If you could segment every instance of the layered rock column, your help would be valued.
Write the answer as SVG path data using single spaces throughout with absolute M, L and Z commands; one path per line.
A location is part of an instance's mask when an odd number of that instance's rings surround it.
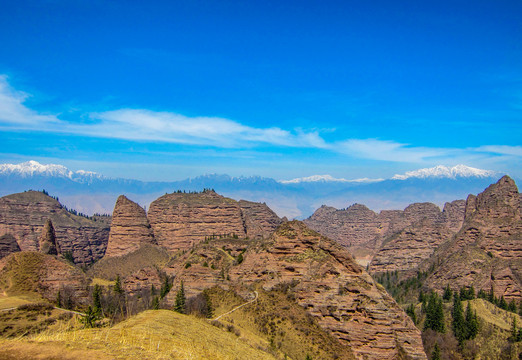
M 105 255 L 106 257 L 121 256 L 137 250 L 144 244 L 157 244 L 155 239 L 145 211 L 141 206 L 121 194 L 117 200 L 114 208 L 107 249 Z

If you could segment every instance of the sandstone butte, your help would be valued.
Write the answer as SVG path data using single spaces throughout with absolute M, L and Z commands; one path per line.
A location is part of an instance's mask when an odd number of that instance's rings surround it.
M 0 198 L 0 236 L 9 235 L 15 238 L 22 251 L 38 251 L 39 238 L 47 220 L 51 219 L 56 235 L 56 243 L 62 254 L 71 252 L 76 264 L 87 265 L 103 257 L 106 247 L 109 234 L 109 227 L 104 223 L 96 222 L 84 217 L 75 215 L 69 212 L 55 199 L 37 191 L 28 191 L 23 193 L 13 194 Z
M 297 221 L 283 223 L 269 239 L 254 243 L 244 254 L 244 262 L 229 269 L 230 280 L 244 284 L 252 284 L 261 281 L 265 289 L 269 290 L 279 284 L 289 284 L 297 302 L 316 318 L 319 324 L 339 339 L 343 344 L 350 346 L 356 357 L 363 359 L 395 359 L 399 358 L 426 359 L 420 333 L 411 320 L 384 289 L 373 280 L 353 259 L 347 250 L 337 243 L 308 228 L 304 223 Z
M 155 239 L 145 211 L 142 207 L 121 194 L 117 200 L 113 212 L 107 249 L 105 253 L 105 257 L 117 256 L 121 256 L 136 250 L 145 244 L 157 244 Z
M 435 265 L 435 271 L 427 278 L 426 286 L 440 291 L 448 285 L 454 289 L 473 285 L 476 290 L 482 289 L 488 292 L 492 287 L 497 297 L 504 296 L 508 301 L 512 299 L 517 300 L 522 300 L 522 221 L 521 198 L 515 183 L 510 177 L 504 176 L 497 183 L 490 186 L 477 196 L 469 195 L 466 202 L 465 215 L 465 221 L 458 233 L 449 241 L 440 246 L 431 260 L 424 263 L 424 269 Z
M 324 206 L 315 211 L 313 215 L 304 221 L 311 228 L 343 245 L 362 263 L 369 261 L 393 235 L 424 220 L 424 225 L 440 229 L 443 235 L 447 232 L 451 234 L 458 231 L 464 219 L 464 200 L 458 200 L 451 203 L 446 203 L 442 212 L 434 203 L 415 203 L 408 206 L 404 211 L 398 210 L 384 210 L 377 214 L 363 205 L 355 204 L 343 210 L 339 210 L 332 207 Z M 434 242 L 439 242 L 435 238 Z
M 283 221 L 265 204 L 243 201 L 237 201 L 219 195 L 213 191 L 208 190 L 201 193 L 178 193 L 166 194 L 151 203 L 148 213 L 148 218 L 158 244 L 170 251 L 186 250 L 203 241 L 210 236 L 226 235 L 241 238 L 257 239 L 267 236 Z

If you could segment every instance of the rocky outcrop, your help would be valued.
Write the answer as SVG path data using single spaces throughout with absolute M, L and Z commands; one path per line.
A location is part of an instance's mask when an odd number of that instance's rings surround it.
M 399 358 L 426 359 L 419 331 L 410 319 L 380 285 L 376 284 L 369 274 L 356 264 L 347 250 L 335 242 L 306 227 L 302 222 L 294 221 L 282 224 L 270 239 L 253 244 L 244 254 L 244 262 L 231 268 L 229 274 L 231 281 L 247 284 L 252 284 L 261 281 L 265 289 L 270 289 L 281 284 L 288 284 L 297 302 L 316 318 L 319 324 L 339 339 L 344 345 L 349 345 L 356 356 L 361 359 L 395 359 Z
M 264 203 L 259 203 L 242 200 L 238 202 L 245 224 L 247 237 L 251 239 L 255 239 L 268 238 L 283 221 Z
M 135 251 L 145 244 L 156 244 L 151 227 L 147 218 L 145 210 L 140 206 L 126 197 L 122 195 L 118 197 L 113 213 L 112 220 L 107 248 L 105 255 L 106 257 L 119 256 Z
M 56 237 L 54 228 L 50 219 L 47 220 L 42 230 L 42 233 L 39 240 L 39 252 L 50 255 L 57 255 L 58 253 L 56 242 Z
M 522 213 L 520 203 L 520 195 L 516 185 L 511 178 L 505 176 L 496 183 L 490 186 L 483 192 L 477 196 L 470 195 L 467 200 L 465 212 L 466 216 L 464 223 L 460 230 L 451 241 L 441 246 L 431 261 L 426 262 L 425 267 L 437 265 L 434 273 L 428 277 L 426 287 L 442 290 L 447 284 L 454 289 L 473 285 L 476 290 L 481 289 L 487 291 L 493 288 L 497 296 L 503 295 L 508 299 L 522 300 Z
M 56 235 L 56 243 L 62 254 L 70 253 L 77 264 L 86 265 L 103 257 L 107 244 L 109 233 L 109 229 L 106 224 L 97 222 L 84 217 L 75 215 L 65 209 L 57 200 L 37 191 L 27 191 L 27 192 L 10 195 L 0 198 L 0 236 L 9 234 L 15 238 L 22 251 L 39 251 L 39 239 L 47 219 L 51 219 Z
M 373 274 L 396 271 L 407 272 L 406 276 L 413 275 L 421 263 L 432 256 L 435 250 L 444 242 L 449 240 L 454 234 L 449 228 L 433 223 L 430 219 L 425 219 L 415 224 L 409 226 L 388 238 L 379 250 L 374 256 L 369 266 L 369 272 Z
M 60 258 L 38 252 L 20 252 L 11 254 L 2 260 L 3 267 L 0 271 L 0 290 L 10 295 L 16 295 L 35 292 L 48 299 L 54 302 L 60 290 L 61 296 L 65 296 L 66 293 L 81 302 L 86 300 L 88 296 L 86 289 L 87 282 L 83 273 L 78 269 Z
M 12 253 L 21 251 L 19 246 L 14 237 L 10 234 L 7 234 L 0 236 L 0 259 L 4 258 L 6 256 Z
M 162 282 L 160 271 L 156 268 L 152 266 L 148 266 L 141 269 L 132 274 L 125 277 L 122 282 L 122 285 L 127 295 L 132 297 L 136 296 L 142 299 L 149 298 L 150 301 L 153 296 L 152 291 L 151 292 L 153 286 L 157 291 L 161 290 Z
M 417 203 L 409 205 L 404 211 L 396 210 L 384 210 L 377 214 L 363 205 L 355 204 L 341 211 L 331 207 L 323 206 L 319 209 L 309 218 L 305 220 L 306 224 L 323 235 L 335 240 L 350 250 L 356 258 L 370 260 L 384 244 L 389 242 L 390 238 L 408 227 L 423 221 L 432 227 L 441 228 L 440 232 L 445 232 L 446 228 L 450 231 L 457 232 L 464 218 L 464 201 L 456 201 L 446 204 L 442 213 L 437 206 L 431 203 Z
M 438 247 L 445 242 L 450 240 L 453 236 L 460 228 L 464 219 L 465 207 L 465 201 L 461 200 L 457 200 L 450 203 L 446 203 L 442 212 L 438 214 L 431 206 L 431 211 L 413 206 L 409 206 L 405 211 L 405 217 L 409 216 L 410 221 L 415 221 L 415 216 L 413 215 L 416 210 L 433 215 L 411 224 L 385 238 L 381 247 L 374 256 L 369 266 L 369 271 L 373 274 L 394 271 L 401 271 L 407 276 L 415 274 L 420 264 L 424 261 L 430 258 Z M 393 225 L 397 228 L 401 226 Z
M 186 250 L 210 237 L 223 235 L 240 238 L 258 238 L 266 236 L 274 230 L 281 221 L 266 205 L 244 201 L 240 202 L 219 195 L 213 191 L 205 191 L 201 193 L 174 193 L 165 195 L 151 203 L 148 214 L 149 220 L 158 244 L 171 251 Z

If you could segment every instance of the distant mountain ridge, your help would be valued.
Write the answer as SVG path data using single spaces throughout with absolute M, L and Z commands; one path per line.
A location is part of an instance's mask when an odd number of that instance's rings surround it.
M 62 165 L 52 164 L 41 164 L 35 161 L 30 161 L 19 164 L 0 164 L 0 196 L 32 189 L 39 190 L 45 189 L 54 196 L 58 196 L 65 205 L 86 214 L 101 213 L 111 213 L 118 196 L 123 194 L 131 197 L 142 206 L 147 206 L 159 196 L 179 190 L 186 191 L 200 191 L 206 188 L 211 188 L 228 197 L 267 203 L 279 216 L 302 219 L 307 217 L 323 204 L 343 209 L 355 203 L 361 203 L 376 211 L 388 209 L 402 209 L 414 202 L 432 202 L 440 206 L 446 202 L 465 197 L 470 193 L 477 193 L 492 182 L 498 180 L 502 174 L 487 170 L 478 169 L 462 165 L 451 167 L 440 166 L 398 174 L 389 179 L 354 179 L 336 178 L 329 175 L 317 175 L 289 180 L 278 180 L 259 176 L 237 177 L 221 174 L 209 174 L 183 180 L 167 182 L 148 182 L 137 180 L 107 177 L 101 174 L 83 170 L 73 171 Z

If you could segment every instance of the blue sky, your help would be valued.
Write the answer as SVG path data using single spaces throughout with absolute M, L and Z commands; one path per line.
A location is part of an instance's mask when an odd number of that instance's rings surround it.
M 226 173 L 232 175 L 257 175 L 286 179 L 322 173 L 344 178 L 383 177 L 423 167 L 461 164 L 522 175 L 522 2 L 518 1 L 327 1 L 135 1 L 4 1 L 0 17 L 0 162 L 19 162 L 31 159 L 64 164 L 72 169 L 94 170 L 110 176 L 155 180 L 173 180 L 208 173 Z

